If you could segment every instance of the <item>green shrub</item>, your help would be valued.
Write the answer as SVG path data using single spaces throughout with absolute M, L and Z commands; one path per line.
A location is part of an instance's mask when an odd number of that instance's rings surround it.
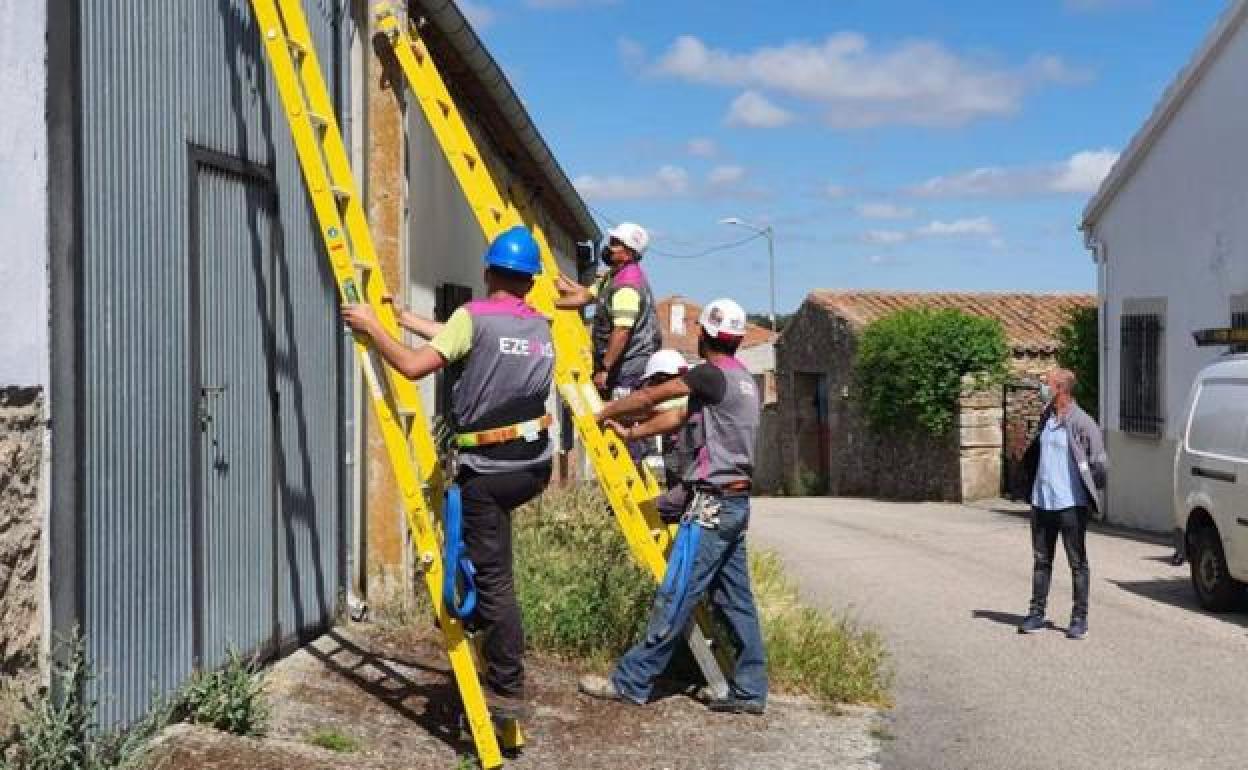
M 14 732 L 7 740 L 0 740 L 0 767 L 4 770 L 100 770 L 135 767 L 142 756 L 145 744 L 158 731 L 169 723 L 170 711 L 165 703 L 158 700 L 146 718 L 128 729 L 120 731 L 101 731 L 96 720 L 98 703 L 87 695 L 95 678 L 86 657 L 85 643 L 76 630 L 69 637 L 57 639 L 52 664 L 52 688 L 43 690 L 25 703 L 25 713 L 16 724 Z
M 858 341 L 855 370 L 859 394 L 869 421 L 878 430 L 919 430 L 939 437 L 952 429 L 964 376 L 972 375 L 980 388 L 1003 382 L 1006 374 L 1009 350 L 1002 327 L 997 320 L 967 314 L 953 309 L 941 310 L 918 308 L 899 311 L 876 320 L 864 329 Z
M 1098 344 L 1099 332 L 1098 311 L 1096 307 L 1079 307 L 1069 313 L 1066 323 L 1058 329 L 1059 346 L 1056 352 L 1056 360 L 1059 366 L 1071 370 L 1076 376 L 1075 398 L 1081 407 L 1096 420 L 1099 416 L 1099 355 Z
M 524 618 L 527 640 L 533 648 L 571 659 L 604 662 L 622 653 L 641 634 L 655 585 L 653 580 L 636 565 L 604 499 L 593 487 L 581 486 L 548 492 L 542 499 L 516 513 L 514 543 L 517 590 Z
M 175 714 L 181 720 L 244 736 L 260 736 L 264 734 L 270 714 L 261 679 L 254 661 L 245 660 L 232 650 L 226 665 L 218 670 L 198 673 L 180 691 Z

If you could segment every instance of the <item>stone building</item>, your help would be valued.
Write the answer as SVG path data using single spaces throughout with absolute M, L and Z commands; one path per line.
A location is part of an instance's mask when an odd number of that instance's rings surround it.
M 1077 294 L 960 293 L 910 293 L 818 290 L 809 295 L 776 343 L 779 430 L 775 432 L 772 452 L 785 472 L 772 491 L 913 500 L 970 500 L 996 496 L 1008 491 L 1003 480 L 1016 479 L 1015 460 L 1040 410 L 1035 388 L 1038 375 L 1053 366 L 1057 330 L 1075 308 L 1094 305 L 1094 296 Z M 1001 391 L 966 393 L 961 402 L 957 429 L 942 437 L 882 435 L 871 429 L 854 394 L 853 365 L 858 334 L 871 322 L 896 311 L 913 307 L 950 308 L 1000 321 L 1011 349 L 1011 382 Z

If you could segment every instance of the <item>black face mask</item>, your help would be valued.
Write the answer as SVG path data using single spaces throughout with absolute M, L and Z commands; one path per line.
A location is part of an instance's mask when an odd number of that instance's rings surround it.
M 604 243 L 599 253 L 599 257 L 603 264 L 609 267 L 612 266 L 611 259 L 611 255 L 610 242 Z

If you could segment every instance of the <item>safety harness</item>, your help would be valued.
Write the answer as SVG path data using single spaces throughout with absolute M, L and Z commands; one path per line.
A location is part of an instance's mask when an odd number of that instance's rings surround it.
M 475 610 L 478 598 L 475 580 L 476 569 L 467 555 L 463 540 L 463 515 L 462 494 L 458 484 L 453 483 L 447 488 L 443 510 L 444 530 L 444 556 L 443 601 L 449 613 L 460 620 L 470 617 Z
M 460 448 L 475 448 L 504 443 L 514 440 L 523 439 L 530 442 L 538 440 L 542 431 L 548 429 L 553 423 L 553 415 L 547 414 L 538 418 L 498 428 L 481 431 L 456 434 L 455 443 Z

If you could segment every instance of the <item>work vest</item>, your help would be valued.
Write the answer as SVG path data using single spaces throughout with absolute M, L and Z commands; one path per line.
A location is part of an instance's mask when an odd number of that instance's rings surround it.
M 452 390 L 451 409 L 456 433 L 470 433 L 508 426 L 542 417 L 546 412 L 553 374 L 554 350 L 548 320 L 522 300 L 516 299 L 470 301 L 465 307 L 472 319 L 473 336 L 470 351 L 463 363 L 462 371 Z M 460 450 L 460 465 L 481 473 L 501 473 L 529 468 L 550 462 L 553 448 L 548 431 L 543 431 L 537 441 L 516 440 L 494 445 Z
M 721 486 L 752 479 L 754 447 L 760 420 L 760 404 L 754 379 L 742 363 L 734 358 L 721 358 L 714 364 L 724 375 L 726 382 L 724 398 L 719 404 L 705 403 L 695 395 L 690 398 L 688 419 L 681 433 L 682 449 L 690 455 L 684 478 L 688 483 Z
M 611 270 L 600 289 L 593 321 L 593 346 L 596 367 L 600 369 L 614 327 L 610 311 L 611 304 L 614 294 L 623 288 L 631 288 L 637 291 L 641 298 L 638 316 L 632 328 L 628 343 L 614 370 L 608 373 L 608 384 L 635 387 L 641 382 L 649 357 L 661 347 L 661 335 L 652 294 L 647 280 L 639 264 L 634 262 Z

